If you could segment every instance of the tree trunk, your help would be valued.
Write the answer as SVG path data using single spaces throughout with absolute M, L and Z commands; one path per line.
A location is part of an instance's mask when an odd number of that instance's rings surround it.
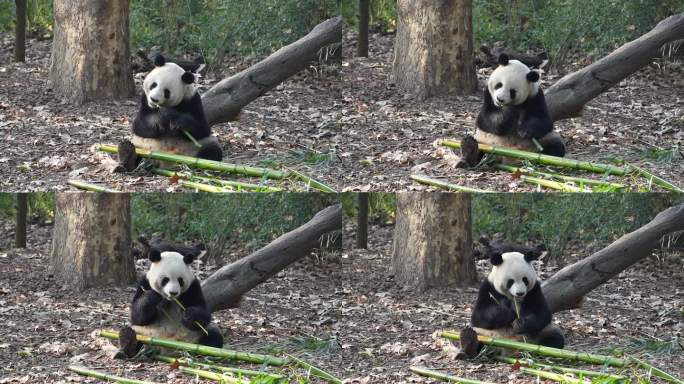
M 26 248 L 27 234 L 27 225 L 28 203 L 28 193 L 17 193 L 16 223 L 15 230 L 15 248 Z
M 342 41 L 342 17 L 335 17 L 327 20 L 316 26 L 309 34 L 293 43 L 282 48 L 260 62 L 234 75 L 219 82 L 206 92 L 202 97 L 205 114 L 210 125 L 233 120 L 238 116 L 241 108 L 298 72 L 308 67 L 311 61 L 319 55 L 322 48 Z
M 129 9 L 129 0 L 54 0 L 54 33 L 49 82 L 56 95 L 78 104 L 93 100 L 125 99 L 133 95 L 134 87 L 130 66 L 128 17 Z
M 368 57 L 369 37 L 369 0 L 359 0 L 359 17 L 357 49 L 357 56 L 362 57 Z
M 474 92 L 477 86 L 473 52 L 472 21 L 472 0 L 397 0 L 398 19 L 397 32 L 394 47 L 393 79 L 399 87 L 421 98 L 448 93 L 470 94 Z
M 291 264 L 305 256 L 313 249 L 319 246 L 322 236 L 329 232 L 342 229 L 342 210 L 340 205 L 335 205 L 326 208 L 316 214 L 310 221 L 295 229 L 282 235 L 261 249 L 230 264 L 221 268 L 210 276 L 201 284 L 207 304 L 212 311 L 234 307 L 244 294 L 259 284 Z
M 635 231 L 623 236 L 607 247 L 586 258 L 565 267 L 544 282 L 543 287 L 544 294 L 550 306 L 554 312 L 570 309 L 578 307 L 583 296 L 630 266 L 651 255 L 654 250 L 660 247 L 663 237 L 671 233 L 684 230 L 684 203 L 670 208 L 658 214 L 652 221 Z
M 357 193 L 358 203 L 357 230 L 356 233 L 356 248 L 367 249 L 368 229 L 369 200 L 369 195 L 365 192 Z
M 57 276 L 58 280 L 73 288 L 80 289 L 96 286 L 125 285 L 135 281 L 135 271 L 131 248 L 130 194 L 93 193 L 56 193 L 55 219 L 52 243 L 51 272 Z
M 657 24 L 655 28 L 639 38 L 624 45 L 600 60 L 586 67 L 567 75 L 559 80 L 545 92 L 546 99 L 550 115 L 554 121 L 578 116 L 586 103 L 651 62 L 653 58 L 662 54 L 662 50 L 667 44 L 683 38 L 684 34 L 684 13 L 671 16 Z
M 27 0 L 15 0 L 16 10 L 15 38 L 14 53 L 14 62 L 25 62 L 26 31 L 27 17 Z
M 477 279 L 475 266 L 472 253 L 471 214 L 471 197 L 467 194 L 445 193 L 397 193 L 397 215 L 394 233 L 392 269 L 394 274 L 399 282 L 420 289 L 456 284 L 463 286 L 474 284 Z

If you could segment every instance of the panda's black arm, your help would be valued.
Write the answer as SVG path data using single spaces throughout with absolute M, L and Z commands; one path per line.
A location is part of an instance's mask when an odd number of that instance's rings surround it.
M 490 133 L 503 135 L 507 130 L 516 125 L 519 114 L 516 108 L 502 108 L 495 106 L 488 88 L 485 88 L 484 93 L 484 102 L 476 121 L 478 128 Z
M 520 125 L 518 131 L 519 136 L 526 138 L 541 138 L 553 130 L 553 123 L 548 112 L 543 92 L 540 88 L 535 97 L 526 101 L 524 104 L 524 114 Z
M 510 326 L 516 318 L 516 314 L 511 302 L 504 296 L 497 292 L 488 280 L 485 280 L 480 287 L 477 300 L 471 316 L 471 324 L 476 327 L 487 329 L 497 329 Z
M 156 321 L 158 316 L 157 306 L 163 299 L 159 293 L 151 289 L 147 278 L 143 278 L 139 284 L 131 306 L 131 321 L 133 325 L 148 325 Z
M 189 100 L 183 102 L 174 109 L 178 113 L 174 116 L 169 118 L 171 127 L 173 130 L 177 130 L 180 136 L 188 139 L 186 135 L 181 131 L 185 131 L 192 135 L 194 139 L 199 140 L 206 138 L 211 134 L 210 128 L 204 114 L 203 107 L 199 93 L 197 93 Z
M 211 322 L 211 315 L 203 296 L 200 283 L 198 279 L 194 279 L 187 291 L 184 292 L 179 298 L 179 300 L 185 309 L 181 322 L 187 329 L 198 330 L 202 329 L 196 324 L 198 323 L 204 327 Z
M 537 283 L 533 289 L 526 295 L 520 307 L 521 318 L 515 320 L 513 324 L 513 329 L 516 334 L 535 334 L 539 332 L 551 322 L 552 314 L 543 294 L 539 283 Z
M 168 128 L 168 120 L 165 120 L 158 111 L 149 107 L 146 96 L 143 93 L 139 112 L 133 122 L 133 133 L 138 136 L 146 138 L 156 138 L 161 136 Z

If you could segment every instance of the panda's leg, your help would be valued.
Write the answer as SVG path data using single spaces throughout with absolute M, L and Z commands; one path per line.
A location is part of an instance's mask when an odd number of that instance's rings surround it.
M 214 324 L 209 324 L 206 328 L 208 334 L 204 334 L 197 342 L 199 344 L 218 348 L 222 348 L 224 340 L 219 328 Z
M 549 324 L 534 338 L 536 343 L 544 346 L 562 349 L 564 347 L 565 343 L 564 337 L 560 328 L 553 324 Z
M 457 167 L 462 168 L 471 168 L 477 166 L 481 161 L 484 154 L 479 150 L 478 143 L 472 135 L 466 135 L 461 141 L 461 159 L 457 166 Z
M 136 332 L 130 327 L 125 327 L 119 331 L 119 351 L 114 357 L 120 359 L 128 358 L 132 358 L 136 356 L 138 352 L 142 349 L 142 343 L 138 342 L 136 336 Z
M 136 153 L 134 144 L 128 140 L 122 140 L 118 145 L 118 154 L 119 166 L 115 170 L 115 172 L 130 172 L 134 171 L 137 167 L 141 159 Z
M 539 141 L 543 149 L 542 153 L 548 155 L 560 157 L 564 157 L 566 152 L 565 146 L 561 137 L 557 132 L 551 132 L 546 135 L 542 137 Z
M 468 326 L 460 331 L 460 340 L 461 350 L 456 357 L 459 359 L 472 359 L 478 356 L 484 345 L 477 339 L 477 334 L 472 327 Z
M 198 151 L 195 156 L 201 158 L 216 161 L 221 161 L 223 158 L 223 152 L 217 138 L 212 136 L 206 138 L 199 141 L 201 147 Z

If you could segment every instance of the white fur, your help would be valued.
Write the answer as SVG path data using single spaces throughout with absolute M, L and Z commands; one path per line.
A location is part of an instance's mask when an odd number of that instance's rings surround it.
M 531 70 L 524 64 L 517 60 L 509 60 L 508 65 L 499 65 L 493 72 L 489 78 L 487 83 L 488 89 L 496 106 L 513 106 L 522 104 L 529 98 L 536 96 L 539 89 L 540 81 L 534 82 L 529 82 L 526 77 Z M 516 92 L 515 98 L 511 98 L 510 92 L 513 88 Z M 498 83 L 502 84 L 500 88 L 495 89 Z
M 182 81 L 182 77 L 185 72 L 180 66 L 174 63 L 168 62 L 162 66 L 154 68 L 145 78 L 143 84 L 143 89 L 147 98 L 148 104 L 151 108 L 166 107 L 173 107 L 178 105 L 184 100 L 188 100 L 192 98 L 196 92 L 196 88 L 194 83 L 188 84 Z M 170 91 L 169 99 L 165 98 L 165 89 Z M 152 101 L 153 97 L 157 102 Z M 156 82 L 156 87 L 152 87 Z
M 168 300 L 174 297 L 178 297 L 187 290 L 195 278 L 194 274 L 189 265 L 185 264 L 183 257 L 180 253 L 174 252 L 161 252 L 161 260 L 152 263 L 146 275 L 151 287 L 163 297 Z M 168 282 L 162 286 L 162 279 L 169 278 Z M 179 281 L 181 277 L 184 283 L 181 287 Z
M 488 277 L 488 281 L 492 284 L 497 291 L 513 300 L 521 300 L 535 285 L 537 281 L 536 273 L 532 265 L 524 259 L 524 254 L 517 252 L 508 252 L 502 254 L 503 262 L 499 265 L 494 265 Z M 509 288 L 506 283 L 512 278 L 514 284 Z M 527 285 L 523 282 L 523 278 L 527 278 L 528 282 Z

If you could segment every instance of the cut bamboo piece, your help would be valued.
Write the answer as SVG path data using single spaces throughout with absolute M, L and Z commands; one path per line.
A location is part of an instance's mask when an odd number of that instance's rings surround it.
M 502 164 L 497 164 L 493 166 L 497 169 L 513 173 L 518 173 L 541 177 L 552 178 L 569 182 L 573 182 L 579 185 L 581 190 L 581 185 L 600 186 L 610 187 L 616 189 L 624 189 L 626 185 L 615 183 L 607 182 L 599 180 L 590 179 L 551 173 L 547 172 L 534 171 L 529 169 Z
M 659 186 L 666 190 L 673 192 L 684 193 L 684 191 L 678 187 L 659 177 L 649 172 L 644 169 L 634 165 L 630 165 L 630 169 L 631 168 L 639 175 L 645 178 L 651 183 Z
M 290 169 L 289 171 L 299 180 L 305 183 L 309 186 L 320 191 L 328 193 L 337 193 L 334 189 L 321 182 L 314 179 L 295 170 Z
M 342 380 L 341 380 L 329 373 L 319 368 L 318 368 L 303 360 L 291 355 L 286 356 L 297 364 L 296 365 L 307 370 L 311 375 L 318 377 L 330 383 L 335 384 L 342 384 Z
M 481 190 L 473 188 L 458 185 L 431 178 L 421 175 L 411 175 L 410 178 L 415 181 L 419 183 L 436 187 L 444 189 L 451 191 L 463 192 L 474 193 L 490 193 L 490 191 Z
M 551 380 L 563 383 L 580 384 L 591 384 L 590 380 L 583 380 L 581 381 L 578 379 L 552 372 L 541 370 L 525 367 L 520 367 L 520 371 L 524 372 L 524 373 Z
M 71 179 L 73 180 L 68 180 L 68 184 L 79 189 L 93 192 L 108 193 L 119 193 L 119 191 L 105 187 L 93 184 L 88 183 L 81 181 Z
M 220 366 L 222 365 L 211 364 L 207 362 L 200 362 L 194 361 L 184 358 L 178 358 L 162 355 L 155 355 L 154 358 L 160 361 L 172 364 L 176 363 L 182 365 L 198 368 L 207 369 L 212 369 L 240 376 L 258 377 L 256 376 L 272 378 L 272 379 L 279 380 L 286 378 L 286 376 L 253 370 L 239 368 Z
M 520 179 L 528 183 L 546 187 L 564 192 L 581 192 L 580 188 L 570 185 L 550 180 L 534 177 L 532 176 L 520 175 Z
M 106 381 L 124 384 L 155 384 L 154 382 L 144 381 L 140 380 L 130 379 L 109 374 L 79 366 L 69 365 L 68 369 L 83 376 L 91 377 Z
M 444 381 L 462 384 L 493 384 L 493 383 L 476 380 L 457 377 L 431 370 L 426 368 L 418 367 L 410 367 L 409 370 L 421 376 L 437 379 Z
M 226 180 L 203 176 L 197 175 L 187 172 L 174 171 L 158 168 L 156 168 L 151 171 L 156 174 L 168 177 L 177 177 L 183 179 L 189 179 L 190 182 L 194 180 L 205 183 L 215 183 L 227 187 L 238 189 L 243 189 L 256 192 L 278 192 L 283 190 L 280 188 L 250 183 L 239 182 L 239 181 Z
M 254 363 L 271 365 L 276 366 L 282 366 L 288 363 L 286 360 L 268 355 L 248 353 L 190 343 L 160 338 L 155 338 L 143 335 L 137 334 L 137 340 L 142 343 L 159 347 L 180 350 L 207 356 L 217 357 Z M 118 339 L 118 332 L 110 330 L 100 330 L 100 336 L 111 339 Z
M 577 375 L 581 375 L 584 377 L 599 377 L 608 378 L 616 380 L 626 380 L 626 377 L 612 374 L 575 368 L 559 366 L 534 362 L 528 359 L 518 359 L 502 356 L 495 356 L 494 359 L 498 361 L 510 364 L 520 363 L 520 365 L 549 370 L 553 370 L 566 373 L 571 373 Z
M 598 173 L 605 173 L 620 176 L 624 176 L 629 173 L 629 169 L 612 165 L 571 159 L 518 150 L 509 148 L 492 146 L 487 144 L 479 143 L 478 146 L 481 151 L 488 153 L 532 161 L 543 164 L 567 168 L 578 169 Z M 439 142 L 440 145 L 458 149 L 460 148 L 460 142 L 444 139 Z
M 232 384 L 249 384 L 248 379 L 247 381 L 223 374 L 203 370 L 194 368 L 182 366 L 178 368 L 181 372 L 221 383 Z

